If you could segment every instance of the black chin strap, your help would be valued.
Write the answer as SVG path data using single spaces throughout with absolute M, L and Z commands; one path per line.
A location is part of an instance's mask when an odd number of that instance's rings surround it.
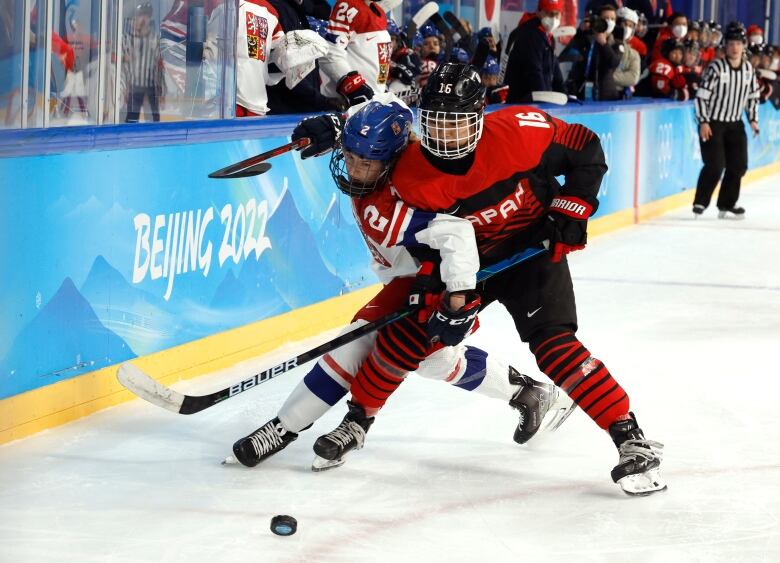
M 465 175 L 469 170 L 475 159 L 475 151 L 469 152 L 466 156 L 456 159 L 444 159 L 433 154 L 425 147 L 421 147 L 422 152 L 427 161 L 438 170 L 445 173 L 455 175 Z

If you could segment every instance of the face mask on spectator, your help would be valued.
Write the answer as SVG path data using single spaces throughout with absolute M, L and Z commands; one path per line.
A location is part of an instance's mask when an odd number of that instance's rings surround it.
M 634 29 L 628 26 L 624 26 L 624 41 L 628 41 L 632 37 L 634 33 Z
M 680 39 L 684 38 L 687 34 L 688 29 L 686 25 L 676 25 L 672 27 L 672 33 L 676 39 Z
M 614 29 L 616 24 L 615 20 L 606 20 L 607 23 L 606 32 L 608 34 L 612 33 Z
M 749 38 L 749 42 L 753 44 L 762 44 L 763 42 L 763 36 L 761 35 L 751 35 Z
M 560 26 L 560 17 L 555 18 L 550 16 L 546 16 L 541 19 L 541 24 L 544 29 L 549 33 L 550 33 Z

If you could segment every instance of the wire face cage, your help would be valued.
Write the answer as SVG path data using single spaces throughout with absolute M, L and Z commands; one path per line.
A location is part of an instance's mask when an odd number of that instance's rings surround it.
M 420 109 L 419 113 L 422 146 L 434 155 L 444 159 L 456 159 L 464 157 L 475 150 L 483 130 L 483 112 L 451 112 Z

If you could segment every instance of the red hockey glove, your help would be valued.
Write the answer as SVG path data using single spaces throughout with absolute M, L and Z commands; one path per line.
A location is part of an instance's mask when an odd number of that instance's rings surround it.
M 351 71 L 341 78 L 337 86 L 337 92 L 346 98 L 350 106 L 356 105 L 367 101 L 373 98 L 374 94 L 373 90 L 366 83 L 365 79 L 356 71 Z
M 337 113 L 330 113 L 308 118 L 307 118 L 298 123 L 291 136 L 291 140 L 294 141 L 306 137 L 310 139 L 311 143 L 301 151 L 301 158 L 306 158 L 319 155 L 332 150 L 337 144 L 340 139 L 342 133 L 344 122 L 342 116 Z
M 460 309 L 454 312 L 449 306 L 450 294 L 446 292 L 442 296 L 441 301 L 428 322 L 427 333 L 432 342 L 439 341 L 446 346 L 454 346 L 462 342 L 472 328 L 477 318 L 481 303 L 481 297 L 474 292 L 465 292 L 466 304 Z
M 418 322 L 425 323 L 430 316 L 432 311 L 436 308 L 441 297 L 441 293 L 443 285 L 439 277 L 436 266 L 433 262 L 427 261 L 422 263 L 410 291 L 408 301 L 411 308 L 418 308 L 416 315 Z
M 583 249 L 587 242 L 587 221 L 593 211 L 593 207 L 585 201 L 579 198 L 571 196 L 558 196 L 553 199 L 548 210 L 548 216 L 552 223 L 553 228 L 550 237 L 551 258 L 553 262 L 559 262 L 563 256 L 571 252 Z

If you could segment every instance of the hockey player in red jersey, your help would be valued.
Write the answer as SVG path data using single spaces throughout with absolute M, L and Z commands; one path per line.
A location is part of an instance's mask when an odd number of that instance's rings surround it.
M 347 120 L 341 149 L 334 152 L 330 169 L 339 189 L 351 197 L 356 220 L 374 258 L 373 267 L 385 287 L 357 314 L 349 330 L 403 308 L 410 301 L 425 302 L 425 288 L 435 283 L 430 260 L 437 260 L 440 279 L 451 293 L 473 290 L 479 265 L 473 228 L 467 220 L 445 214 L 417 211 L 399 200 L 387 183 L 389 168 L 408 142 L 412 115 L 405 105 L 371 101 Z M 457 342 L 452 346 L 429 343 L 425 330 L 429 313 L 407 317 L 323 356 L 293 391 L 276 417 L 233 445 L 234 459 L 250 467 L 281 451 L 334 405 L 370 370 L 369 384 L 392 385 L 403 380 L 409 371 L 507 402 L 521 414 L 514 438 L 519 444 L 529 441 L 541 427 L 557 427 L 570 412 L 571 402 L 553 386 L 525 376 L 480 349 Z M 305 119 L 293 133 L 313 140 L 304 157 L 321 153 L 320 137 L 335 138 L 342 128 L 337 114 Z M 354 441 L 349 449 L 361 448 L 372 420 L 358 405 L 350 404 L 350 412 L 362 412 L 362 418 L 348 421 L 348 430 L 336 433 L 339 441 Z M 321 470 L 342 465 L 345 451 L 334 456 L 316 458 L 312 469 Z M 356 390 L 357 397 L 365 397 L 365 391 Z M 326 150 L 333 145 L 328 140 Z
M 334 97 L 338 94 L 344 97 L 350 106 L 367 101 L 376 93 L 386 91 L 392 53 L 390 35 L 387 30 L 387 17 L 379 3 L 372 0 L 339 0 L 334 3 L 328 24 L 328 33 L 333 40 L 328 55 L 320 60 L 320 67 L 323 79 L 322 91 L 325 96 Z
M 661 47 L 661 55 L 656 57 L 648 67 L 651 92 L 652 97 L 665 98 L 672 98 L 676 100 L 687 101 L 689 97 L 686 79 L 682 67 L 685 47 L 682 43 L 674 39 L 667 39 Z
M 619 451 L 619 461 L 610 476 L 629 495 L 646 495 L 667 488 L 659 473 L 662 444 L 646 440 L 630 408 L 628 395 L 605 366 L 576 338 L 577 320 L 572 282 L 565 255 L 585 247 L 587 240 L 587 220 L 598 208 L 597 192 L 607 168 L 598 136 L 582 125 L 566 123 L 534 107 L 514 106 L 483 116 L 485 91 L 476 69 L 464 64 L 448 63 L 436 69 L 422 93 L 420 115 L 421 142 L 410 143 L 393 169 L 390 183 L 402 200 L 416 208 L 450 214 L 470 220 L 474 228 L 482 264 L 495 262 L 543 240 L 548 240 L 550 253 L 491 278 L 478 287 L 483 307 L 494 301 L 501 302 L 513 318 L 521 339 L 529 345 L 539 367 L 601 428 L 608 432 Z M 446 321 L 428 329 L 431 335 L 450 326 Z M 454 318 L 452 312 L 440 307 L 435 317 Z M 562 186 L 554 179 L 560 175 L 566 179 Z

